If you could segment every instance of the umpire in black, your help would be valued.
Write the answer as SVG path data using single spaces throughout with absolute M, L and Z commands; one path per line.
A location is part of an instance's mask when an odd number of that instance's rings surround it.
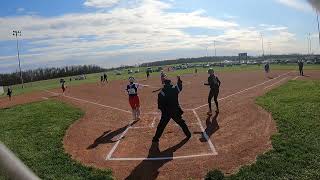
M 178 81 L 176 86 L 175 86 L 171 84 L 171 80 L 167 79 L 164 82 L 164 87 L 163 87 L 158 95 L 158 109 L 160 109 L 162 114 L 161 119 L 157 127 L 157 130 L 154 137 L 153 138 L 152 142 L 156 142 L 155 143 L 159 142 L 159 138 L 160 138 L 164 130 L 171 118 L 180 126 L 187 137 L 189 139 L 191 136 L 191 132 L 190 132 L 188 127 L 182 117 L 183 112 L 179 104 L 178 96 L 182 89 L 182 82 L 179 76 L 177 77 Z

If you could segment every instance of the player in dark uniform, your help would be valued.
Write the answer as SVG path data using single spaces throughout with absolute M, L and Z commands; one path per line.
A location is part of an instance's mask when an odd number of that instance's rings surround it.
M 139 84 L 133 82 L 135 81 L 134 77 L 129 77 L 129 84 L 127 86 L 126 90 L 129 96 L 129 103 L 132 109 L 133 120 L 139 120 L 140 118 L 140 102 L 139 98 L 138 93 Z
M 8 87 L 7 91 L 7 95 L 8 95 L 10 102 L 11 100 L 12 95 L 12 91 L 11 87 Z
M 161 119 L 157 127 L 157 129 L 154 137 L 153 138 L 152 142 L 156 143 L 159 142 L 159 138 L 160 138 L 164 130 L 171 118 L 180 126 L 187 137 L 189 139 L 191 136 L 191 132 L 190 132 L 188 127 L 182 117 L 183 112 L 179 104 L 178 96 L 182 89 L 182 82 L 179 76 L 177 77 L 178 81 L 176 86 L 172 85 L 170 80 L 166 79 L 164 82 L 164 86 L 158 95 L 158 109 L 160 109 L 162 114 L 161 115 Z
M 103 84 L 103 80 L 104 78 L 102 74 L 100 78 L 101 86 Z
M 106 73 L 104 73 L 103 77 L 103 81 L 107 83 L 108 83 L 108 77 Z
M 66 80 L 63 80 L 61 86 L 63 96 L 65 93 L 66 88 L 65 81 Z
M 303 60 L 300 60 L 298 63 L 299 68 L 300 76 L 304 76 L 304 74 L 303 70 L 304 64 Z
M 147 79 L 149 79 L 150 73 L 148 69 L 146 72 Z
M 270 71 L 270 66 L 268 62 L 267 62 L 264 67 L 265 72 L 267 75 Z
M 209 86 L 210 86 L 210 91 L 208 96 L 208 100 L 209 110 L 207 114 L 210 116 L 212 115 L 212 109 L 211 104 L 212 98 L 214 98 L 215 104 L 217 109 L 216 110 L 217 113 L 219 113 L 218 99 L 217 99 L 219 94 L 219 90 L 221 83 L 218 77 L 216 75 L 215 77 L 214 71 L 211 67 L 208 71 L 209 76 L 208 79 L 208 83 L 203 84 Z

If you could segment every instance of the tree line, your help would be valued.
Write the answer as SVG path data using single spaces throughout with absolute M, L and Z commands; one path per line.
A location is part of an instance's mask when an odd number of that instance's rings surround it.
M 80 75 L 85 74 L 97 73 L 106 71 L 107 70 L 96 65 L 79 65 L 77 66 L 53 67 L 49 68 L 40 68 L 33 70 L 31 70 L 23 71 L 22 74 L 24 82 L 25 83 L 43 80 L 45 80 L 63 77 Z M 20 74 L 20 72 L 12 72 L 14 73 L 4 74 L 0 74 L 0 86 L 8 86 L 12 85 L 19 84 L 21 83 Z

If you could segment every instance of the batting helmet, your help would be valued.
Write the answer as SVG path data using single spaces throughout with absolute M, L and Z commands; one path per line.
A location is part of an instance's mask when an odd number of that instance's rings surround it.
M 211 67 L 208 71 L 209 75 L 210 74 L 214 73 L 213 67 L 212 69 Z
M 133 77 L 129 77 L 129 82 L 133 83 L 135 80 L 135 78 Z

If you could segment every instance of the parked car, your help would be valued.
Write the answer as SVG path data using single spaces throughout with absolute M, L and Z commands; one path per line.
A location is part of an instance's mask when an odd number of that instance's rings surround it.
M 164 69 L 162 67 L 158 67 L 156 70 L 156 72 L 159 72 Z
M 152 71 L 154 70 L 150 67 L 147 67 L 147 68 L 146 72 L 147 71 L 150 73 L 154 72 Z
M 86 79 L 85 75 L 81 75 L 74 77 L 74 80 L 82 80 Z

